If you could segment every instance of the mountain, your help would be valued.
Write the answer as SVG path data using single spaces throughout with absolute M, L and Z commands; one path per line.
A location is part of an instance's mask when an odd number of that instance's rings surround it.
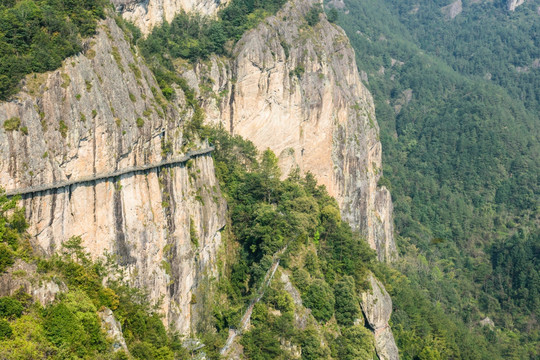
M 539 146 L 538 88 L 539 72 L 533 64 L 538 56 L 538 2 L 526 2 L 510 13 L 504 4 L 485 2 L 463 2 L 461 10 L 449 16 L 452 2 L 366 2 L 348 1 L 340 16 L 340 23 L 350 37 L 364 81 L 374 96 L 383 147 L 384 174 L 392 191 L 398 244 L 404 261 L 396 266 L 428 292 L 428 297 L 478 332 L 487 332 L 481 325 L 484 319 L 493 320 L 492 354 L 503 359 L 513 354 L 519 358 L 534 358 L 538 352 L 538 338 L 534 335 L 538 316 L 536 303 L 538 264 L 534 259 L 538 253 L 538 223 L 540 151 Z M 400 301 L 390 290 L 397 310 Z
M 10 195 L 30 188 L 18 203 L 28 222 L 13 238 L 2 237 L 6 257 L 4 281 L 0 291 L 6 302 L 22 305 L 24 315 L 6 315 L 4 343 L 6 350 L 22 339 L 20 322 L 31 316 L 37 328 L 44 327 L 44 337 L 31 345 L 60 358 L 65 351 L 83 358 L 104 352 L 105 336 L 95 325 L 116 327 L 114 344 L 123 344 L 125 356 L 139 358 L 185 354 L 200 338 L 205 340 L 208 356 L 215 357 L 256 291 L 288 297 L 280 288 L 285 278 L 263 277 L 276 257 L 284 260 L 278 273 L 291 275 L 294 290 L 302 295 L 295 311 L 308 313 L 302 323 L 292 325 L 289 311 L 266 296 L 254 309 L 276 308 L 291 331 L 285 336 L 271 326 L 271 342 L 281 339 L 303 349 L 304 358 L 312 351 L 337 357 L 352 350 L 393 359 L 399 356 L 388 324 L 392 303 L 382 284 L 370 275 L 376 249 L 379 260 L 394 260 L 397 255 L 392 226 L 392 206 L 388 190 L 376 184 L 381 175 L 381 149 L 371 96 L 360 81 L 352 51 L 343 30 L 328 22 L 317 3 L 302 0 L 261 5 L 233 2 L 216 14 L 217 3 L 114 3 L 125 18 L 134 20 L 140 29 L 99 7 L 102 3 L 83 4 L 79 15 L 58 10 L 58 18 L 92 14 L 89 30 L 72 39 L 73 51 L 60 52 L 53 42 L 49 50 L 63 60 L 38 71 L 32 65 L 17 70 L 22 82 L 9 84 L 0 107 L 2 185 Z M 202 32 L 210 24 L 210 46 L 220 41 L 216 27 L 230 26 L 232 34 L 205 58 L 200 54 L 188 64 L 167 47 L 174 44 L 174 33 L 164 45 L 158 35 L 177 30 L 175 23 L 185 20 Z M 3 25 L 13 25 L 13 17 L 21 20 L 15 31 L 23 31 L 25 22 L 48 25 L 41 30 L 54 39 L 54 25 L 47 24 L 43 14 L 59 5 L 48 2 L 14 2 L 3 6 Z M 82 316 L 75 303 L 85 304 L 84 317 L 92 320 L 92 332 L 83 321 L 81 331 L 98 338 L 96 347 L 48 330 L 68 315 L 56 317 L 56 311 Z M 333 303 L 318 298 L 321 289 L 332 295 L 344 283 L 352 317 L 337 321 L 346 331 L 324 346 L 322 340 L 336 323 Z M 252 139 L 260 155 L 246 141 L 237 153 L 225 145 L 239 141 L 201 126 L 206 111 L 207 124 L 225 124 L 231 132 Z M 27 48 L 33 65 L 40 57 L 33 49 L 40 35 L 37 25 L 22 44 L 9 36 L 2 38 L 8 49 Z M 240 339 L 247 357 L 259 341 L 255 315 L 252 330 Z M 130 320 L 134 310 L 156 334 L 155 343 Z M 41 288 L 35 283 L 57 271 L 59 289 Z M 245 156 L 261 159 L 237 168 L 238 179 L 226 177 Z M 275 350 L 284 358 L 303 356 L 284 345 Z M 203 18 L 183 12 L 202 7 L 215 17 Z M 368 318 L 373 311 L 382 314 L 365 329 L 360 305 Z M 154 49 L 177 67 L 167 68 L 152 56 Z M 203 34 L 195 36 L 194 52 L 205 46 Z M 362 300 L 361 296 L 373 285 L 382 290 Z M 154 29 L 165 12 L 177 16 Z M 365 339 L 351 347 L 342 341 L 352 341 L 357 333 Z M 143 289 L 142 301 L 125 288 Z M 33 304 L 42 301 L 49 314 L 37 311 Z M 8 66 L 17 58 L 16 51 L 1 64 Z M 24 18 L 25 6 L 33 9 L 34 18 Z M 250 126 L 241 120 L 262 113 Z M 266 87 L 255 93 L 257 84 L 269 77 Z M 208 137 L 215 146 L 215 161 L 209 154 L 214 148 L 203 140 Z M 244 15 L 251 21 L 247 27 L 237 20 Z M 316 265 L 313 271 L 305 272 L 303 263 Z M 18 222 L 7 214 L 4 221 L 9 224 Z M 246 187 L 241 197 L 236 191 L 237 186 Z M 275 163 L 266 147 L 277 153 Z M 166 337 L 165 328 L 179 335 Z M 250 130 L 254 125 L 264 128 L 264 132 Z M 11 280 L 23 271 L 21 282 Z M 70 277 L 74 268 L 82 277 Z M 47 291 L 46 301 L 36 295 Z M 35 264 L 48 264 L 36 272 Z M 20 290 L 34 299 L 23 299 Z M 288 133 L 284 143 L 275 141 Z M 154 322 L 160 316 L 165 327 Z M 72 32 L 83 28 L 76 22 Z M 27 238 L 32 249 L 23 246 Z

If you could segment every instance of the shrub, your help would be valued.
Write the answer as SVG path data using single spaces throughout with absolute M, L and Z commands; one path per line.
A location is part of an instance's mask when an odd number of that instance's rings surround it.
M 7 318 L 15 318 L 21 316 L 24 309 L 21 303 L 17 300 L 11 297 L 2 297 L 0 300 L 0 317 Z
M 314 26 L 319 23 L 320 19 L 320 15 L 322 11 L 322 9 L 318 6 L 313 6 L 308 12 L 305 17 L 306 20 L 309 26 Z
M 325 322 L 329 320 L 332 317 L 334 309 L 335 301 L 334 295 L 332 290 L 328 284 L 322 280 L 316 279 L 308 288 L 306 292 L 302 297 L 304 301 L 304 305 L 312 310 L 312 314 L 318 321 Z
M 359 315 L 359 307 L 355 292 L 355 286 L 354 279 L 350 276 L 345 276 L 334 284 L 335 303 L 335 311 L 337 323 L 341 325 L 348 326 L 353 325 L 354 321 Z
M 13 333 L 12 329 L 10 325 L 6 320 L 2 319 L 0 319 L 0 340 L 6 339 L 7 338 L 11 338 Z
M 138 128 L 142 128 L 144 125 L 144 120 L 140 117 L 139 116 L 136 120 L 136 123 Z
M 13 252 L 10 247 L 6 244 L 2 242 L 0 242 L 0 273 L 4 272 L 4 271 L 14 263 L 14 256 Z
M 4 122 L 3 126 L 6 131 L 18 131 L 21 123 L 21 121 L 19 117 L 12 117 Z

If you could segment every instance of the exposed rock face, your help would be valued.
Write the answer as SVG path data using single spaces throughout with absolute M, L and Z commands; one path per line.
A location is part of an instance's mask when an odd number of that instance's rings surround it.
M 525 1 L 526 0 L 507 0 L 507 9 L 510 11 L 514 11 L 518 6 L 522 5 Z
M 97 313 L 101 321 L 101 326 L 107 335 L 109 339 L 113 340 L 112 346 L 115 351 L 122 349 L 127 352 L 128 351 L 126 343 L 123 334 L 122 330 L 121 325 L 112 312 L 109 308 L 105 308 Z
M 399 360 L 399 354 L 392 332 L 388 323 L 392 310 L 392 302 L 390 296 L 381 283 L 370 274 L 368 277 L 372 288 L 371 292 L 366 292 L 362 294 L 362 298 L 361 307 L 369 325 L 373 331 L 375 340 L 375 347 L 378 355 L 381 360 Z
M 441 12 L 449 19 L 453 19 L 462 12 L 463 8 L 462 7 L 462 2 L 461 0 L 457 0 L 452 3 L 448 5 L 441 8 Z
M 55 282 L 49 279 L 42 279 L 37 272 L 37 266 L 18 259 L 7 271 L 0 276 L 0 296 L 10 296 L 21 290 L 32 296 L 33 300 L 45 306 L 50 304 L 56 299 L 56 295 L 67 290 L 66 285 L 60 282 Z
M 144 34 L 150 33 L 153 28 L 165 21 L 169 22 L 173 19 L 175 15 L 182 11 L 200 13 L 204 15 L 214 15 L 220 7 L 227 3 L 230 0 L 112 0 L 112 2 L 124 18 L 134 23 L 139 27 Z
M 25 89 L 13 101 L 0 103 L 0 124 L 11 117 L 19 117 L 25 130 L 7 132 L 0 127 L 0 186 L 13 189 L 77 178 L 161 161 L 168 147 L 176 157 L 182 152 L 182 135 L 180 126 L 184 120 L 177 108 L 166 104 L 150 72 L 125 39 L 125 35 L 112 19 L 101 22 L 99 33 L 89 44 L 86 53 L 67 59 L 63 68 L 53 72 L 28 78 Z M 81 236 L 85 246 L 94 258 L 109 252 L 114 255 L 135 286 L 148 289 L 152 300 L 163 298 L 162 309 L 169 324 L 184 333 L 189 332 L 195 308 L 189 303 L 201 278 L 212 275 L 217 251 L 220 244 L 220 229 L 224 226 L 225 203 L 221 196 L 210 156 L 201 156 L 186 165 L 178 165 L 165 169 L 125 175 L 117 179 L 100 181 L 94 184 L 76 185 L 23 199 L 34 240 L 47 253 L 51 254 L 73 235 Z M 190 229 L 198 234 L 198 247 L 190 239 Z
M 382 172 L 379 131 L 371 95 L 361 82 L 356 65 L 354 52 L 343 30 L 327 21 L 323 14 L 319 23 L 312 27 L 307 24 L 305 15 L 311 7 L 319 3 L 308 0 L 294 0 L 288 2 L 278 14 L 267 19 L 255 29 L 245 34 L 234 49 L 234 60 L 230 62 L 213 58 L 210 66 L 198 65 L 193 72 L 186 71 L 185 75 L 195 88 L 202 79 L 212 79 L 204 88 L 212 87 L 213 94 L 200 93 L 206 100 L 207 119 L 215 123 L 221 123 L 233 133 L 252 140 L 259 149 L 271 148 L 279 158 L 283 175 L 287 176 L 292 169 L 299 168 L 302 173 L 312 172 L 317 178 L 339 202 L 344 219 L 365 236 L 372 248 L 377 249 L 380 260 L 393 260 L 397 255 L 393 234 L 391 197 L 387 189 L 376 187 Z

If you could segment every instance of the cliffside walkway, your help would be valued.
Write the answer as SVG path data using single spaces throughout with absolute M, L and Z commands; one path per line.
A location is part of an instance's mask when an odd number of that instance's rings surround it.
M 257 292 L 257 296 L 252 299 L 241 320 L 240 325 L 238 329 L 231 328 L 229 331 L 229 335 L 225 345 L 220 351 L 220 355 L 226 355 L 234 341 L 237 336 L 242 334 L 249 326 L 250 320 L 255 304 L 259 302 L 264 295 L 266 290 L 270 284 L 279 265 L 280 261 L 280 256 L 286 251 L 288 244 L 286 246 L 273 255 L 274 260 L 273 263 L 266 273 L 262 283 L 260 287 Z
M 24 196 L 27 195 L 33 195 L 39 193 L 71 186 L 89 183 L 101 180 L 113 178 L 132 173 L 146 171 L 170 165 L 174 165 L 184 163 L 193 158 L 210 153 L 216 148 L 210 146 L 203 149 L 188 151 L 183 157 L 165 160 L 155 164 L 150 164 L 126 168 L 109 173 L 96 174 L 72 180 L 58 182 L 50 184 L 40 185 L 19 189 L 15 189 L 6 191 L 6 196 L 10 197 L 18 195 Z

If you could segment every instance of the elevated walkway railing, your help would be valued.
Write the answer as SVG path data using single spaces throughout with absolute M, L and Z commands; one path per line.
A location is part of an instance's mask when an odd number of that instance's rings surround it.
M 77 179 L 58 182 L 50 184 L 38 185 L 25 188 L 10 190 L 6 191 L 6 196 L 10 197 L 18 195 L 24 196 L 67 187 L 74 185 L 89 183 L 101 180 L 118 177 L 123 175 L 155 169 L 170 165 L 174 165 L 184 163 L 193 158 L 210 153 L 214 150 L 213 146 L 202 149 L 188 151 L 183 157 L 164 160 L 156 164 L 150 164 L 126 168 L 109 173 L 95 174 Z

